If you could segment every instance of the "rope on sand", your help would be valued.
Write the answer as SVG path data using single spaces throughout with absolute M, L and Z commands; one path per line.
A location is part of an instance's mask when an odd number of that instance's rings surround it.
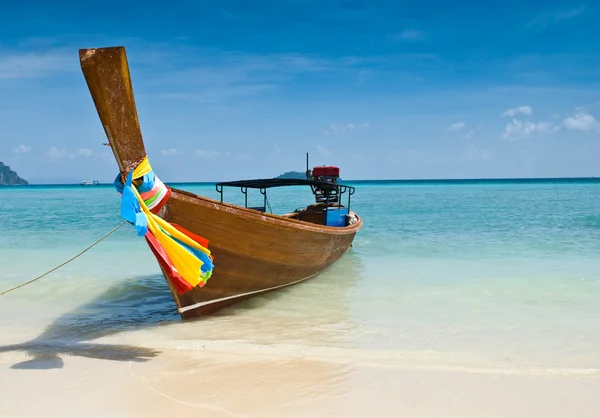
M 71 262 L 80 256 L 109 236 L 123 226 L 127 221 L 123 221 L 122 223 L 93 243 L 76 255 L 68 260 L 50 270 L 39 276 L 31 280 L 9 289 L 1 292 L 0 295 L 1 296 L 15 290 L 30 284 L 40 279 L 58 269 Z

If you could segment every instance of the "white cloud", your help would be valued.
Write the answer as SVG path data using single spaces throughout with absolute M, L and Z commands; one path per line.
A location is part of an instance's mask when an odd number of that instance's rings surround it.
M 327 156 L 331 154 L 331 151 L 328 149 L 320 145 L 318 145 L 316 146 L 318 153 L 322 156 Z
M 305 74 L 328 73 L 332 74 L 352 71 L 363 61 L 353 56 L 348 56 L 331 59 L 319 55 L 294 53 L 253 54 L 234 51 L 225 51 L 218 53 L 206 50 L 197 50 L 184 46 L 174 46 L 149 65 L 162 70 L 166 56 L 172 62 L 181 62 L 180 70 L 161 72 L 163 79 L 153 81 L 161 84 L 165 90 L 159 95 L 164 98 L 200 102 L 226 102 L 233 99 L 242 99 L 265 94 L 274 94 L 282 86 L 286 85 Z M 188 60 L 181 57 L 194 57 L 192 67 Z
M 530 137 L 546 135 L 555 132 L 559 130 L 559 127 L 551 123 L 545 122 L 534 123 L 530 121 L 524 121 L 524 122 L 513 119 L 511 123 L 506 125 L 504 133 L 502 134 L 502 138 L 506 140 L 517 140 Z
M 474 131 L 472 130 L 468 130 L 470 131 L 465 132 L 463 136 L 463 138 L 468 140 L 472 138 L 474 134 Z
M 457 122 L 453 124 L 448 128 L 448 131 L 453 132 L 459 131 L 463 129 L 466 125 L 464 122 Z
M 183 154 L 179 151 L 173 148 L 169 148 L 171 149 L 160 150 L 161 154 L 167 156 L 175 156 Z
M 59 148 L 55 146 L 51 146 L 47 152 L 43 155 L 53 160 L 68 159 L 74 159 L 78 157 L 82 157 L 90 159 L 94 159 L 98 158 L 103 159 L 108 155 L 102 154 L 98 154 L 94 153 L 91 149 L 87 148 L 81 148 L 74 151 L 70 151 L 64 147 L 59 149 Z
M 45 155 L 51 159 L 55 159 L 54 160 L 66 158 L 71 159 L 75 158 L 75 154 L 74 153 L 70 153 L 66 148 L 59 149 L 59 148 L 55 146 L 51 146 Z
M 577 109 L 575 114 L 563 120 L 563 125 L 565 128 L 570 130 L 587 132 L 594 131 L 600 131 L 600 122 L 596 120 L 593 116 L 583 109 Z
M 369 127 L 369 123 L 356 124 L 350 123 L 345 125 L 341 125 L 333 123 L 328 128 L 324 130 L 324 135 L 340 135 L 347 132 L 352 132 L 358 129 L 365 129 Z
M 206 150 L 197 150 L 196 153 L 200 158 L 205 159 L 210 159 L 218 157 L 222 154 L 221 153 L 216 151 Z
M 26 145 L 21 144 L 12 150 L 13 154 L 18 155 L 28 153 L 31 151 L 31 147 Z
M 522 114 L 528 116 L 532 115 L 532 108 L 529 106 L 521 106 L 513 108 L 512 108 L 505 111 L 501 116 L 507 116 L 513 118 L 518 114 Z
M 395 42 L 410 41 L 414 41 L 422 39 L 425 37 L 425 33 L 423 31 L 414 29 L 404 29 L 403 31 L 397 34 L 391 36 L 391 40 Z
M 544 12 L 525 24 L 526 27 L 531 28 L 533 27 L 544 28 L 562 21 L 575 18 L 582 14 L 585 10 L 585 6 L 583 5 L 578 8 L 565 9 L 561 10 L 552 10 Z
M 88 158 L 92 157 L 93 155 L 93 153 L 91 149 L 87 148 L 82 148 L 78 150 L 75 153 L 76 156 L 82 156 Z
M 73 55 L 72 51 L 54 50 L 46 52 L 33 53 L 33 52 L 24 53 L 0 54 L 0 79 L 39 78 L 60 72 L 73 71 L 77 68 L 77 54 Z
M 564 11 L 561 11 L 554 14 L 554 18 L 558 21 L 562 20 L 569 19 L 576 17 L 583 13 L 584 9 L 585 9 L 584 5 L 583 5 L 578 8 L 575 8 Z
M 202 89 L 198 92 L 168 93 L 160 94 L 160 97 L 166 99 L 180 101 L 179 100 L 202 103 L 207 103 L 219 101 L 235 97 L 249 97 L 277 87 L 275 84 L 255 84 L 253 85 L 239 85 L 223 86 L 218 88 Z

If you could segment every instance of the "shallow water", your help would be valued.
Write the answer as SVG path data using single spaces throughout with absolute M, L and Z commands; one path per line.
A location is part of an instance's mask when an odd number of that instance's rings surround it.
M 149 359 L 161 350 L 174 349 L 250 353 L 377 365 L 383 367 L 406 366 L 445 370 L 502 371 L 506 373 L 562 373 L 584 375 L 600 373 L 600 229 L 600 182 L 534 183 L 502 182 L 490 184 L 428 183 L 358 183 L 352 206 L 366 222 L 352 248 L 334 267 L 313 280 L 291 288 L 255 298 L 205 319 L 181 322 L 157 264 L 143 239 L 136 236 L 134 228 L 128 224 L 79 259 L 30 286 L 0 297 L 0 355 L 13 356 L 16 364 L 26 356 L 53 363 L 65 355 L 126 360 Z M 110 187 L 66 187 L 0 188 L 0 289 L 4 289 L 41 274 L 75 254 L 120 223 L 118 194 Z M 299 187 L 269 192 L 273 212 L 284 213 L 311 202 L 310 192 Z M 184 185 L 187 190 L 215 198 L 214 185 Z M 241 195 L 236 189 L 227 190 L 226 200 L 241 203 Z M 35 367 L 35 362 L 24 363 L 22 367 Z M 250 199 L 261 201 L 258 193 Z

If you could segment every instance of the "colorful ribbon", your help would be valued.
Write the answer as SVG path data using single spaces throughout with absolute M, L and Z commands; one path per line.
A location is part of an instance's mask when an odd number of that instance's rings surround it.
M 169 223 L 155 214 L 163 206 L 170 195 L 170 189 L 161 182 L 153 172 L 146 156 L 139 165 L 128 174 L 124 186 L 118 177 L 115 181 L 116 188 L 122 194 L 121 211 L 122 217 L 135 225 L 138 236 L 145 236 L 147 242 L 162 268 L 179 294 L 183 294 L 196 286 L 203 287 L 212 274 L 213 266 L 211 252 L 207 249 L 209 241 L 192 233 L 178 225 Z M 143 178 L 143 183 L 137 187 L 133 187 L 133 178 Z

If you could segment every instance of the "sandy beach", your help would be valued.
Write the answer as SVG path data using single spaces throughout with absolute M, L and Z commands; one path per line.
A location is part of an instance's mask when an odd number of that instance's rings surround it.
M 30 358 L 21 352 L 5 353 L 0 356 L 0 378 L 2 382 L 2 399 L 0 415 L 4 417 L 215 417 L 400 417 L 596 417 L 600 415 L 600 381 L 597 377 L 573 377 L 557 375 L 514 375 L 428 370 L 362 365 L 340 359 L 334 362 L 318 361 L 307 359 L 276 357 L 258 352 L 244 355 L 219 353 L 212 351 L 169 351 L 143 362 L 89 359 L 78 356 L 61 356 L 64 364 L 61 368 L 44 369 L 54 360 L 39 360 L 33 369 L 11 369 L 15 363 Z

